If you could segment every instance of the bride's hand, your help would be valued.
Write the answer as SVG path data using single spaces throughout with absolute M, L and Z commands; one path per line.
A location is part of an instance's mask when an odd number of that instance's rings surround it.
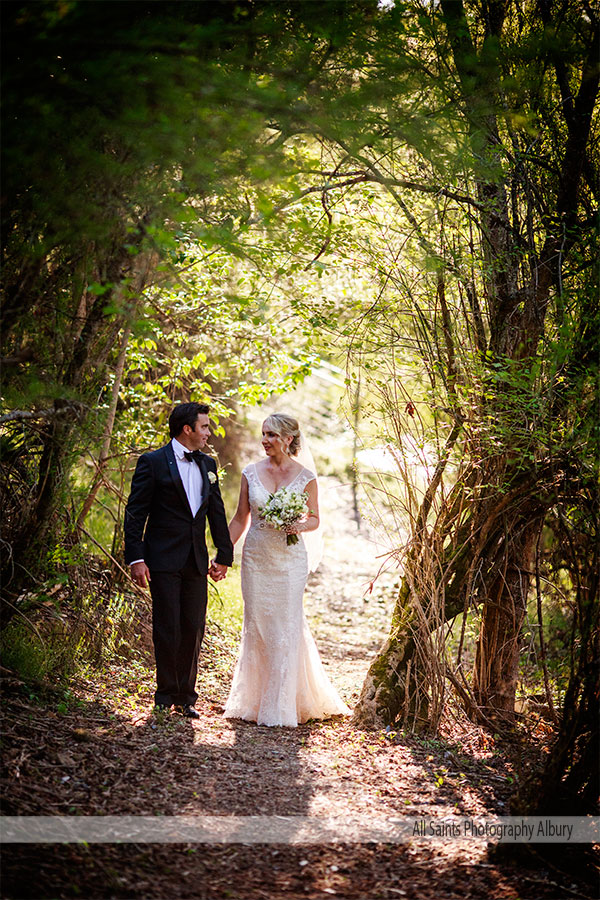
M 285 526 L 284 531 L 288 534 L 298 534 L 302 532 L 307 530 L 306 525 L 309 517 L 305 517 L 289 525 Z

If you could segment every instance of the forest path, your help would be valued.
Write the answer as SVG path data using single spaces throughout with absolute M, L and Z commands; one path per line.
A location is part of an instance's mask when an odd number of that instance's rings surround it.
M 499 755 L 490 738 L 474 727 L 441 741 L 360 732 L 345 718 L 308 723 L 297 728 L 271 728 L 223 719 L 222 713 L 236 650 L 215 627 L 209 630 L 200 677 L 199 721 L 189 721 L 172 713 L 161 724 L 151 715 L 153 672 L 143 664 L 112 664 L 102 677 L 92 674 L 67 705 L 40 703 L 18 691 L 5 702 L 4 813 L 14 815 L 277 816 L 380 820 L 409 815 L 415 818 L 503 814 L 515 777 L 509 760 Z M 487 858 L 485 841 L 367 843 L 357 829 L 351 842 L 321 844 L 196 844 L 24 845 L 5 848 L 3 856 L 3 898 L 187 898 L 257 900 L 261 898 L 440 898 L 493 898 L 509 900 L 587 895 L 576 888 L 554 885 L 554 874 L 500 866 Z M 366 528 L 358 534 L 350 514 L 351 498 L 349 487 L 326 481 L 322 501 L 335 525 L 329 535 L 326 561 L 307 589 L 306 608 L 312 629 L 327 669 L 349 706 L 355 702 L 367 667 L 386 629 L 392 597 L 392 573 L 378 581 L 366 603 L 362 595 L 377 567 L 378 552 Z

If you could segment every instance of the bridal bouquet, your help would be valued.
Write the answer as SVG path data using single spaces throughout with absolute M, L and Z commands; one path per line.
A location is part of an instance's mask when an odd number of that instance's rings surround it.
M 281 488 L 275 492 L 270 494 L 268 499 L 264 506 L 258 508 L 261 518 L 279 530 L 284 530 L 307 516 L 308 511 L 307 495 L 303 492 L 292 491 L 285 488 Z M 287 534 L 287 546 L 296 544 L 298 540 L 298 534 Z

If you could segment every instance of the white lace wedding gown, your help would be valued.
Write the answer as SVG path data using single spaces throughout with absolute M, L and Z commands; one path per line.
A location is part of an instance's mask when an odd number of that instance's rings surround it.
M 258 508 L 267 501 L 269 493 L 260 480 L 254 463 L 242 470 L 248 482 L 251 523 L 243 548 L 241 569 L 244 616 L 240 653 L 224 715 L 228 718 L 239 718 L 265 725 L 295 726 L 310 719 L 350 713 L 326 674 L 303 611 L 303 594 L 308 574 L 307 555 L 303 540 L 288 547 L 285 533 L 274 529 L 260 519 Z M 287 487 L 301 492 L 316 475 L 304 467 Z

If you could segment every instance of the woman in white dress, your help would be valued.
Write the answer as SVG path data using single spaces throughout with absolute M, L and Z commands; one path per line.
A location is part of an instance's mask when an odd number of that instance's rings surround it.
M 259 508 L 265 504 L 270 494 L 284 487 L 307 493 L 309 516 L 288 529 L 288 533 L 314 532 L 319 526 L 318 491 L 316 475 L 295 460 L 300 444 L 300 433 L 297 420 L 284 414 L 273 414 L 263 422 L 262 443 L 267 457 L 243 469 L 238 508 L 229 526 L 231 539 L 234 545 L 245 532 L 250 518 L 250 525 L 243 548 L 241 570 L 244 616 L 240 653 L 224 715 L 268 725 L 296 726 L 310 719 L 350 713 L 326 674 L 303 612 L 303 594 L 308 574 L 307 551 L 303 540 L 288 546 L 286 532 L 277 530 L 260 518 Z

